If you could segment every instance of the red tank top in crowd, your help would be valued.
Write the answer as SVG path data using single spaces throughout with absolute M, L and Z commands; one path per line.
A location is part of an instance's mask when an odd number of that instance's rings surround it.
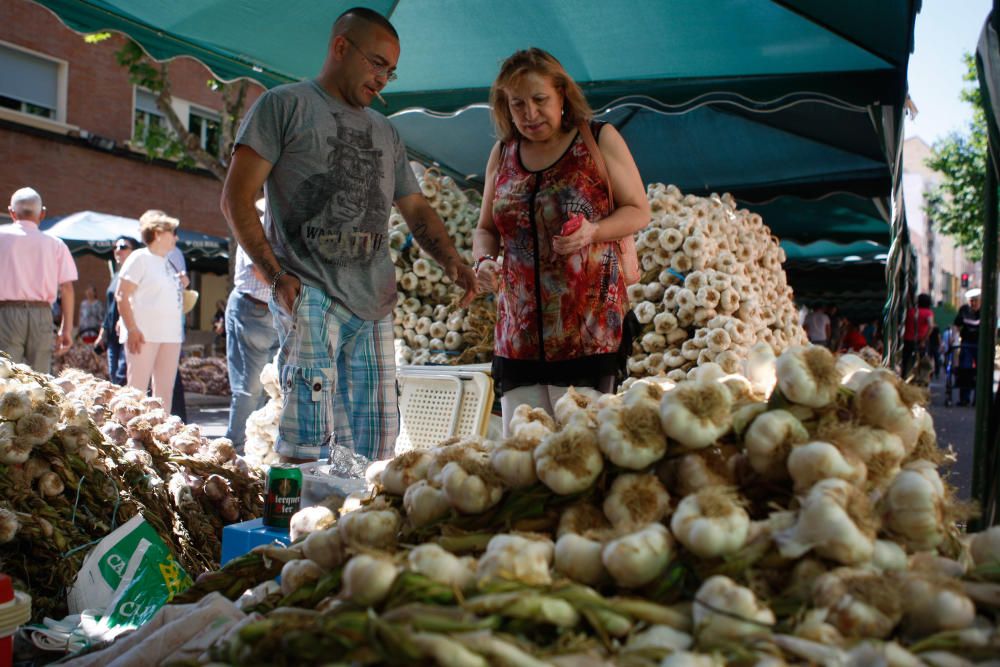
M 606 187 L 582 138 L 576 136 L 563 155 L 554 163 L 541 171 L 529 171 L 522 163 L 517 139 L 504 144 L 495 184 L 492 219 L 501 236 L 504 259 L 498 294 L 495 355 L 513 360 L 562 361 L 617 352 L 620 343 L 623 317 L 629 302 L 612 243 L 595 243 L 569 256 L 554 253 L 551 242 L 566 221 L 578 212 L 594 223 L 609 215 L 610 206 Z M 595 137 L 601 128 L 595 127 Z

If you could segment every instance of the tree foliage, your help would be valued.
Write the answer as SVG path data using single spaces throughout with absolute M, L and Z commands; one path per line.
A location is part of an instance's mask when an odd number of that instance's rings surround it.
M 116 62 L 128 71 L 129 82 L 150 91 L 155 97 L 157 109 L 166 121 L 166 125 L 137 122 L 132 143 L 141 146 L 150 158 L 160 158 L 175 161 L 179 168 L 204 168 L 220 180 L 224 180 L 233 143 L 246 103 L 247 83 L 244 79 L 231 85 L 212 78 L 207 80 L 206 85 L 212 90 L 222 94 L 224 108 L 221 113 L 220 134 L 217 153 L 202 148 L 200 137 L 190 132 L 173 108 L 169 76 L 168 63 L 155 62 L 133 40 L 126 38 L 124 44 L 115 53 Z M 110 33 L 95 33 L 83 37 L 87 43 L 97 44 L 110 38 Z
M 963 78 L 968 85 L 961 92 L 960 99 L 973 107 L 973 119 L 964 133 L 955 132 L 935 143 L 926 165 L 943 175 L 943 181 L 928 194 L 925 210 L 939 231 L 954 238 L 957 244 L 965 249 L 970 259 L 978 262 L 982 253 L 982 231 L 985 214 L 983 206 L 988 145 L 986 117 L 979 87 L 974 57 L 970 54 L 965 54 L 966 71 Z

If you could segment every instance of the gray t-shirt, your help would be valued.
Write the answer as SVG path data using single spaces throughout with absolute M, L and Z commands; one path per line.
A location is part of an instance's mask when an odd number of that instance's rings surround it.
M 265 184 L 267 207 L 264 221 L 265 233 L 283 267 L 345 305 L 356 315 L 369 321 L 387 317 L 396 301 L 396 282 L 388 246 L 388 218 L 392 201 L 420 191 L 401 139 L 386 117 L 370 109 L 353 109 L 331 96 L 314 80 L 276 87 L 262 95 L 248 112 L 238 132 L 236 143 L 248 146 L 273 165 Z

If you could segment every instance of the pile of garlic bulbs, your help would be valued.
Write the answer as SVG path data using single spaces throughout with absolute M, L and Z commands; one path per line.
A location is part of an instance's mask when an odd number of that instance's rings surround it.
M 769 343 L 777 353 L 806 341 L 783 269 L 784 251 L 758 215 L 737 207 L 732 195 L 701 197 L 683 195 L 674 185 L 650 184 L 647 191 L 653 220 L 635 239 L 643 273 L 641 282 L 628 288 L 629 300 L 642 327 L 627 366 L 631 377 L 665 375 L 673 381 L 682 381 L 694 367 L 713 361 L 729 373 L 737 373 L 750 348 L 759 341 Z
M 260 409 L 251 413 L 247 420 L 245 430 L 244 455 L 250 465 L 260 468 L 264 468 L 280 461 L 280 456 L 273 450 L 278 436 L 278 428 L 282 405 L 280 379 L 275 362 L 270 362 L 264 366 L 260 374 L 260 381 L 268 397 L 267 403 Z
M 328 640 L 322 659 L 367 664 L 550 664 L 679 665 L 900 664 L 965 665 L 1000 654 L 1000 527 L 964 537 L 956 521 L 968 516 L 937 468 L 944 458 L 920 392 L 887 370 L 872 368 L 854 354 L 836 358 L 822 346 L 790 346 L 777 358 L 768 344 L 759 342 L 747 355 L 754 360 L 752 378 L 725 374 L 718 364 L 706 363 L 681 383 L 644 378 L 617 396 L 571 389 L 555 404 L 555 415 L 521 405 L 511 422 L 512 436 L 497 442 L 475 438 L 447 441 L 432 449 L 411 451 L 369 469 L 374 497 L 346 503 L 336 524 L 317 528 L 288 549 L 264 548 L 185 594 L 188 601 L 246 580 L 256 557 L 259 583 L 271 578 L 283 562 L 281 591 L 255 600 L 253 610 L 267 615 L 216 643 L 213 660 L 240 664 L 260 662 L 294 630 L 301 655 L 287 656 L 309 663 L 315 646 Z
M 456 363 L 460 354 L 469 347 L 483 341 L 482 325 L 469 309 L 458 308 L 456 303 L 462 292 L 444 273 L 443 269 L 415 243 L 401 214 L 393 207 L 389 220 L 389 239 L 390 251 L 395 267 L 398 290 L 394 318 L 394 336 L 399 341 L 396 358 L 399 365 L 445 364 Z M 450 237 L 463 260 L 471 266 L 473 236 L 480 213 L 478 194 L 473 191 L 462 191 L 450 177 L 443 176 L 434 168 L 422 170 L 416 167 L 422 193 L 444 222 Z M 492 331 L 490 327 L 488 345 L 484 352 L 464 361 L 485 361 L 492 350 Z
M 166 414 L 160 401 L 134 388 L 117 386 L 76 369 L 67 369 L 57 378 L 39 373 L 0 354 L 0 569 L 25 584 L 32 595 L 35 617 L 66 615 L 65 591 L 73 584 L 82 562 L 93 546 L 129 518 L 141 513 L 171 549 L 184 571 L 193 576 L 218 567 L 223 525 L 258 517 L 263 509 L 263 477 L 237 455 L 230 440 L 203 438 L 198 426 Z

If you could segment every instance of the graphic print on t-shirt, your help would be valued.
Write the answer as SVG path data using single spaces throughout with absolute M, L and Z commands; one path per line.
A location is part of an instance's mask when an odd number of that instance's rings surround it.
M 312 254 L 326 262 L 346 266 L 370 263 L 384 242 L 386 221 L 389 216 L 379 186 L 382 176 L 382 150 L 374 148 L 371 122 L 353 128 L 347 124 L 357 119 L 333 112 L 337 127 L 337 136 L 324 138 L 330 150 L 326 157 L 327 171 L 309 177 L 296 188 L 287 225 L 291 245 L 297 252 Z

